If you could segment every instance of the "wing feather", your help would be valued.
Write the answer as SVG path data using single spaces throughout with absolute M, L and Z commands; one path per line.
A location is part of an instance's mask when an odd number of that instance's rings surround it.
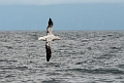
M 51 52 L 50 41 L 47 41 L 45 46 L 46 48 L 46 59 L 48 63 L 51 57 Z
M 46 32 L 46 35 L 51 35 L 52 33 L 52 29 L 53 23 L 51 18 L 49 18 L 48 25 Z

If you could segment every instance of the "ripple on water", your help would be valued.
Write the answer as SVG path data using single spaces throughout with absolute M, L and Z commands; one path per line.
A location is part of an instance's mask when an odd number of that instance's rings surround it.
M 110 54 L 104 54 L 96 58 L 99 59 L 112 59 L 110 58 L 117 56 L 114 54 L 108 53 Z
M 11 46 L 3 46 L 6 47 L 8 49 L 13 49 L 13 47 Z
M 42 83 L 71 83 L 63 80 L 53 79 L 49 79 L 51 80 L 42 81 Z
M 124 64 L 119 64 L 118 67 L 124 69 Z
M 4 59 L 0 59 L 0 62 L 17 62 L 17 60 L 12 60 Z
M 114 74 L 124 74 L 124 71 L 123 71 L 116 69 L 101 69 L 103 68 L 95 69 L 85 69 L 78 68 L 74 69 L 70 69 L 66 71 L 71 71 L 85 73 L 98 74 L 111 74 L 109 73 Z
M 26 66 L 17 66 L 19 67 L 13 66 L 7 66 L 9 67 L 5 66 L 7 67 L 4 66 L 0 68 L 3 70 L 14 70 L 14 69 L 22 71 L 27 70 L 29 68 Z

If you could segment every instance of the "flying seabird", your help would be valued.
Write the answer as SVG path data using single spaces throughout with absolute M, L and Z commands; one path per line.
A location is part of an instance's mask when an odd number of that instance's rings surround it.
M 48 63 L 51 57 L 51 41 L 56 40 L 60 40 L 62 39 L 57 36 L 54 36 L 52 33 L 52 31 L 53 23 L 51 18 L 49 18 L 48 25 L 46 31 L 46 36 L 40 37 L 37 39 L 40 40 L 46 41 L 45 47 L 46 49 L 46 57 Z

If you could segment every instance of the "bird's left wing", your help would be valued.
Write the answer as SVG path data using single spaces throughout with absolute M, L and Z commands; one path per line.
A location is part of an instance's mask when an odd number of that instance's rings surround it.
M 51 45 L 50 47 L 51 41 L 46 41 L 46 46 L 45 44 L 46 50 L 46 57 L 48 63 L 51 57 Z

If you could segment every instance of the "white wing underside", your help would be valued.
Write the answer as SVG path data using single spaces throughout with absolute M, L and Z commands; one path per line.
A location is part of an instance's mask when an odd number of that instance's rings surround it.
M 62 39 L 57 36 L 55 36 L 52 34 L 53 35 L 42 36 L 44 37 L 39 37 L 38 40 L 50 41 L 54 40 L 58 40 Z

